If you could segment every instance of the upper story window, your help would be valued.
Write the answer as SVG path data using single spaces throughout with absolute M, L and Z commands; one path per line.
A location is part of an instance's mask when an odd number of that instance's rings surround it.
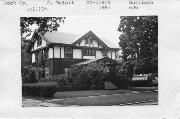
M 42 39 L 39 35 L 38 37 L 37 42 L 37 47 L 42 45 Z
M 73 58 L 73 49 L 70 47 L 65 47 L 64 50 L 64 54 L 65 58 Z
M 84 49 L 83 54 L 85 56 L 95 56 L 95 50 L 93 49 Z
M 87 36 L 85 39 L 85 44 L 91 45 L 93 45 L 93 37 L 91 36 Z M 86 46 L 87 46 L 88 45 L 86 45 Z

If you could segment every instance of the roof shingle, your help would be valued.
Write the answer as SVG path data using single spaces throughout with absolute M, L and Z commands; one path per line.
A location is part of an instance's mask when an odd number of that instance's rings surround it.
M 68 44 L 72 44 L 83 36 L 84 35 L 76 34 L 62 32 L 54 31 L 52 32 L 46 32 L 44 36 L 50 43 L 57 43 Z M 110 48 L 119 48 L 118 45 L 116 45 L 110 41 L 104 38 L 102 38 L 98 37 Z

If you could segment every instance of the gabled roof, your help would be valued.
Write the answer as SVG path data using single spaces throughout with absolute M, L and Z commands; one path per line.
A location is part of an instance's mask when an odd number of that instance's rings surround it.
M 100 38 L 95 35 L 92 31 L 90 31 L 83 35 L 77 34 L 68 33 L 62 32 L 54 31 L 52 32 L 46 32 L 44 36 L 44 37 L 48 42 L 52 43 L 56 43 L 69 44 L 73 44 L 77 43 L 83 39 L 86 35 L 93 35 L 104 47 L 111 48 L 120 48 L 114 44 L 110 41 L 104 38 Z
M 110 48 L 115 48 L 119 49 L 118 43 L 117 45 L 113 43 L 105 38 L 101 38 L 104 43 Z

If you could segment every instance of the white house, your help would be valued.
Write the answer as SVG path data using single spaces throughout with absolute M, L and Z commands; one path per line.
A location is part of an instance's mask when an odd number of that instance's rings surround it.
M 45 34 L 41 34 L 37 32 L 35 32 L 32 38 L 34 42 L 29 46 L 29 50 L 32 55 L 32 63 L 35 65 L 39 65 L 40 62 L 43 61 L 45 68 L 45 77 L 51 77 L 54 75 L 58 75 L 67 72 L 69 67 L 74 64 L 89 60 L 96 59 L 100 59 L 106 57 L 116 60 L 116 55 L 119 48 L 114 44 L 104 38 L 100 38 L 95 35 L 92 31 L 90 31 L 83 35 L 72 34 L 70 33 L 66 33 L 55 31 L 51 32 L 46 32 Z

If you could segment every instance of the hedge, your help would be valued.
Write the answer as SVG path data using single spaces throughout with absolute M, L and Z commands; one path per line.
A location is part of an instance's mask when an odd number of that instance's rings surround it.
M 55 91 L 56 93 L 58 88 L 57 83 L 49 82 L 42 82 L 38 83 L 33 83 L 23 84 L 22 87 L 22 92 L 23 96 L 28 96 L 43 97 L 53 97 L 53 93 L 54 95 Z

